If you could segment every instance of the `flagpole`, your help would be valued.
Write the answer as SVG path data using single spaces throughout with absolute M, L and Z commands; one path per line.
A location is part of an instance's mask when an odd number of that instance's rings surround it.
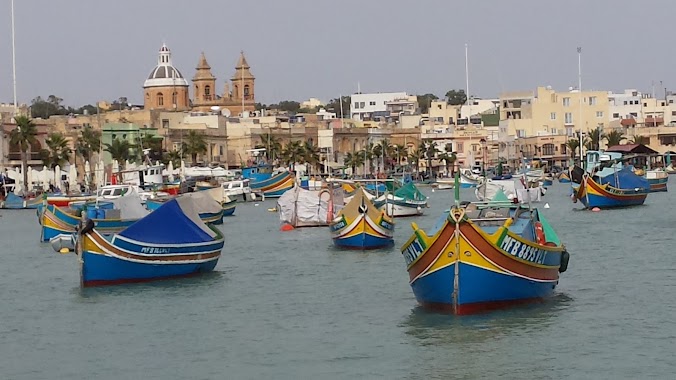
M 12 40 L 12 58 L 13 70 L 12 68 L 13 74 L 13 96 L 15 115 L 18 109 L 17 96 L 16 73 L 16 63 L 15 40 L 15 29 L 14 6 L 14 0 L 11 0 L 11 18 Z

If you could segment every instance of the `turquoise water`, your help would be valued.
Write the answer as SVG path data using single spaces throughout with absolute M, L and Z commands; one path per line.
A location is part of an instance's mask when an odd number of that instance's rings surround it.
M 397 248 L 363 253 L 334 250 L 327 227 L 279 232 L 277 215 L 266 210 L 275 203 L 238 204 L 235 217 L 225 219 L 226 248 L 215 272 L 200 278 L 80 290 L 76 256 L 56 254 L 49 246 L 38 243 L 39 232 L 34 211 L 0 211 L 0 238 L 3 242 L 0 287 L 0 379 L 203 379 L 382 378 L 386 379 L 465 378 L 672 378 L 675 365 L 676 339 L 676 256 L 673 251 L 675 216 L 670 206 L 676 199 L 675 193 L 650 194 L 644 207 L 595 213 L 582 211 L 568 199 L 569 186 L 555 183 L 543 199 L 552 207 L 543 211 L 571 252 L 569 271 L 563 274 L 556 296 L 545 303 L 482 315 L 461 317 L 429 313 L 416 307 L 402 258 Z M 432 204 L 423 218 L 397 219 L 396 244 L 398 248 L 410 235 L 412 221 L 429 230 L 453 193 L 422 188 Z M 463 191 L 463 198 L 474 199 L 469 191 Z

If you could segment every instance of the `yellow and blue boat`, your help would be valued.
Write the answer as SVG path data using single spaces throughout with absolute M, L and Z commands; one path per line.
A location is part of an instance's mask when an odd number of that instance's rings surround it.
M 567 269 L 569 255 L 556 234 L 539 210 L 511 204 L 504 196 L 504 200 L 470 205 L 464 208 L 458 204 L 443 214 L 431 235 L 427 234 L 413 222 L 413 236 L 403 245 L 401 252 L 406 262 L 410 285 L 417 300 L 423 307 L 458 314 L 471 314 L 542 300 L 552 295 L 559 281 L 559 274 Z
M 571 182 L 570 175 L 569 175 L 567 170 L 562 172 L 561 172 L 558 177 L 559 184 L 560 183 L 569 183 Z
M 338 212 L 337 216 L 332 220 L 329 226 L 334 243 L 337 247 L 353 249 L 373 249 L 387 247 L 394 244 L 393 236 L 394 228 L 394 223 L 392 218 L 387 215 L 384 211 L 378 210 L 368 198 L 362 188 L 357 188 L 355 194 L 346 206 Z
M 295 183 L 295 178 L 292 172 L 285 170 L 273 172 L 273 166 L 262 163 L 242 168 L 242 176 L 246 179 L 250 179 L 250 186 L 251 190 L 258 193 L 262 193 L 265 197 L 274 198 L 279 197 L 288 190 L 294 187 Z
M 158 209 L 119 233 L 108 235 L 101 233 L 91 221 L 80 231 L 76 244 L 76 251 L 80 260 L 80 269 L 81 283 L 83 287 L 158 280 L 168 278 L 189 276 L 212 271 L 219 260 L 224 243 L 223 235 L 216 229 L 205 224 L 195 210 L 194 200 L 188 197 L 182 197 L 168 201 Z
M 42 197 L 29 198 L 25 198 L 17 195 L 12 192 L 9 192 L 4 199 L 0 201 L 0 209 L 38 209 L 43 202 Z

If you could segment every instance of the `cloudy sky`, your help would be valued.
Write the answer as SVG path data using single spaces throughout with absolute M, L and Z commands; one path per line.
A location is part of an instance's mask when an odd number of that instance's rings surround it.
M 651 92 L 653 82 L 676 90 L 674 43 L 670 27 L 676 14 L 676 0 L 510 0 L 455 1 L 451 0 L 342 0 L 338 1 L 282 0 L 227 1 L 223 0 L 117 0 L 112 2 L 97 0 L 15 0 L 18 101 L 29 102 L 33 97 L 55 94 L 74 106 L 127 96 L 131 101 L 142 102 L 142 83 L 156 63 L 158 49 L 164 41 L 171 48 L 175 65 L 189 78 L 193 76 L 200 52 L 204 51 L 222 90 L 224 78 L 231 78 L 240 49 L 244 51 L 255 75 L 257 100 L 266 103 L 315 97 L 325 100 L 354 92 L 359 82 L 362 92 L 402 91 L 442 95 L 450 88 L 465 88 L 464 45 L 469 43 L 470 93 L 488 98 L 504 91 L 532 89 L 539 85 L 550 85 L 562 90 L 577 84 L 577 46 L 583 46 L 583 88 L 619 90 L 629 87 Z M 0 102 L 12 102 L 10 0 L 0 0 Z

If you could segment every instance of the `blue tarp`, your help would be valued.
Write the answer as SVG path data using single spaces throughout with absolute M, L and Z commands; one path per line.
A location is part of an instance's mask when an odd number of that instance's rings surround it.
M 184 244 L 206 242 L 214 241 L 214 238 L 210 235 L 201 227 L 196 224 L 183 210 L 176 199 L 172 199 L 147 216 L 141 219 L 118 234 L 118 235 L 141 242 L 160 244 Z
M 634 189 L 638 188 L 643 189 L 649 189 L 650 185 L 648 181 L 644 178 L 635 174 L 630 168 L 625 167 L 615 173 L 607 175 L 601 178 L 600 179 L 599 183 L 604 184 L 608 184 L 616 188 L 623 189 Z

